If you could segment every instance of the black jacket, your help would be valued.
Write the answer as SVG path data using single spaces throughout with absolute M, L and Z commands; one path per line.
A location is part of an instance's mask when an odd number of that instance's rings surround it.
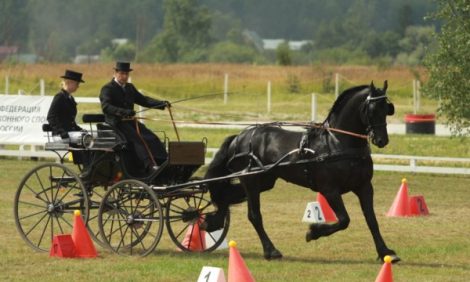
M 76 124 L 75 120 L 77 113 L 77 104 L 72 96 L 64 90 L 62 90 L 55 95 L 49 109 L 47 117 L 48 122 L 52 129 L 52 133 L 55 135 L 59 135 L 63 138 L 68 138 L 68 131 L 79 131 L 83 129 Z
M 124 90 L 114 79 L 102 87 L 100 95 L 101 106 L 107 123 L 115 126 L 121 121 L 123 117 L 129 116 L 135 114 L 134 109 L 134 103 L 145 107 L 160 109 L 162 110 L 166 107 L 166 102 L 158 100 L 145 96 L 136 89 L 133 84 L 127 83 Z

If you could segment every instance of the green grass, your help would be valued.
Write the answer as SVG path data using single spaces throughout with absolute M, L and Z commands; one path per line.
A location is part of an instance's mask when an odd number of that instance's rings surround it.
M 468 234 L 470 223 L 466 218 L 470 212 L 468 197 L 470 177 L 421 174 L 404 174 L 376 172 L 373 181 L 375 188 L 375 207 L 382 234 L 389 247 L 397 251 L 403 261 L 393 267 L 394 281 L 466 281 L 470 274 L 470 241 Z M 262 207 L 266 230 L 275 244 L 285 254 L 282 261 L 267 261 L 262 258 L 262 250 L 256 234 L 246 217 L 246 203 L 232 208 L 232 221 L 227 238 L 237 241 L 239 250 L 257 281 L 373 281 L 377 275 L 381 266 L 376 260 L 375 248 L 355 196 L 347 193 L 343 198 L 351 219 L 349 229 L 307 244 L 304 239 L 307 227 L 301 220 L 306 203 L 315 199 L 315 194 L 280 181 L 273 190 L 262 195 Z M 223 250 L 208 254 L 189 254 L 177 252 L 165 232 L 156 252 L 146 258 L 120 257 L 98 247 L 99 259 L 61 259 L 49 258 L 47 253 L 36 253 L 23 242 L 16 230 L 12 211 L 14 194 L 21 177 L 39 162 L 1 159 L 0 166 L 1 191 L 0 196 L 0 211 L 5 221 L 0 227 L 0 250 L 1 254 L 0 281 L 87 281 L 91 278 L 100 281 L 195 281 L 202 267 L 207 265 L 222 267 L 227 274 L 228 250 Z M 424 196 L 431 215 L 425 217 L 403 218 L 388 218 L 384 216 L 398 191 L 402 177 L 407 177 L 410 195 L 420 194 Z
M 377 215 L 385 241 L 402 257 L 403 262 L 393 267 L 395 281 L 466 281 L 470 274 L 470 240 L 467 233 L 470 229 L 468 197 L 469 177 L 421 174 L 409 174 L 376 172 L 374 179 Z M 261 196 L 266 230 L 285 257 L 280 261 L 264 261 L 258 237 L 246 217 L 246 203 L 232 208 L 232 221 L 228 237 L 237 241 L 239 249 L 257 281 L 374 281 L 381 265 L 375 261 L 376 255 L 372 240 L 355 197 L 349 193 L 343 197 L 351 218 L 351 224 L 347 230 L 307 244 L 304 239 L 307 226 L 300 222 L 307 202 L 315 200 L 315 194 L 305 189 L 295 189 L 289 184 L 280 181 L 274 190 Z M 229 103 L 225 106 L 221 97 L 197 100 L 173 105 L 176 120 L 221 121 L 310 120 L 310 92 L 322 93 L 322 72 L 308 68 L 297 68 L 211 65 L 167 66 L 142 65 L 137 67 L 133 80 L 140 89 L 144 89 L 151 96 L 172 101 L 179 99 L 222 90 L 224 70 L 230 74 L 230 90 L 237 93 L 229 95 Z M 34 252 L 22 240 L 16 230 L 12 211 L 15 190 L 21 178 L 39 162 L 0 159 L 0 211 L 5 221 L 0 227 L 0 281 L 49 281 L 53 280 L 86 281 L 91 279 L 111 281 L 195 281 L 204 265 L 222 267 L 227 274 L 228 252 L 224 250 L 209 254 L 186 254 L 177 252 L 165 232 L 155 253 L 145 258 L 120 257 L 100 248 L 98 260 L 50 259 L 47 254 Z M 347 68 L 335 67 L 337 71 L 350 80 L 343 87 L 389 79 L 389 94 L 398 111 L 389 122 L 401 122 L 404 114 L 412 111 L 411 83 L 412 75 L 406 70 L 400 68 L 382 71 L 372 68 Z M 383 149 L 372 148 L 374 153 L 433 156 L 470 157 L 468 139 L 415 135 L 390 135 L 390 145 Z M 0 77 L 9 72 L 12 78 L 10 89 L 20 88 L 33 93 L 39 78 L 46 78 L 47 90 L 58 88 L 59 77 L 68 66 L 60 65 L 17 66 L 14 70 L 0 65 Z M 391 204 L 403 177 L 408 177 L 410 194 L 423 194 L 432 215 L 427 217 L 407 218 L 388 218 L 384 216 Z M 86 83 L 80 87 L 77 96 L 97 97 L 101 86 L 111 78 L 112 65 L 73 65 L 84 72 Z M 202 129 L 178 127 L 182 140 L 198 140 L 207 136 L 209 148 L 218 147 L 227 135 L 239 132 L 238 130 Z M 167 112 L 149 111 L 148 116 L 162 121 L 148 123 L 152 130 L 164 130 L 172 141 L 176 139 Z M 318 94 L 319 120 L 323 119 L 334 101 L 334 94 Z M 293 73 L 297 75 L 301 84 L 302 94 L 287 93 L 286 77 Z M 269 79 L 273 82 L 272 112 L 268 114 L 266 108 L 266 83 Z M 99 105 L 79 104 L 79 114 L 100 112 Z M 423 98 L 422 112 L 435 112 L 436 102 Z

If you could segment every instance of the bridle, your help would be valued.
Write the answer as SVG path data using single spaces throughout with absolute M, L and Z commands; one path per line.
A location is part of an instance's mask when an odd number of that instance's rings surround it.
M 364 102 L 363 107 L 362 105 L 363 109 L 361 112 L 361 119 L 366 125 L 366 133 L 371 139 L 374 134 L 374 130 L 378 127 L 382 127 L 387 125 L 387 122 L 379 123 L 374 124 L 370 121 L 368 112 L 370 103 L 374 103 L 380 100 L 384 99 L 389 103 L 390 103 L 387 96 L 385 94 L 380 96 L 374 97 L 370 97 L 370 93 Z

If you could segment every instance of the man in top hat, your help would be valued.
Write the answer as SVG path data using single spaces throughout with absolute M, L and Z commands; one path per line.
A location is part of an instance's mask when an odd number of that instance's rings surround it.
M 120 131 L 125 136 L 126 140 L 132 147 L 137 157 L 141 162 L 148 173 L 155 171 L 167 158 L 167 152 L 160 139 L 143 124 L 133 119 L 136 113 L 134 109 L 134 103 L 145 107 L 163 110 L 170 106 L 170 102 L 157 100 L 144 95 L 137 90 L 134 85 L 128 82 L 129 74 L 132 70 L 129 62 L 117 62 L 115 68 L 113 79 L 108 83 L 102 87 L 100 95 L 102 110 L 105 116 L 105 121 Z
M 64 80 L 62 80 L 60 92 L 55 95 L 50 106 L 47 117 L 48 122 L 52 129 L 52 134 L 60 136 L 63 140 L 69 138 L 68 131 L 80 131 L 83 129 L 76 124 L 75 120 L 77 113 L 77 104 L 72 95 L 79 87 L 79 83 L 85 83 L 82 79 L 82 73 L 77 72 L 70 70 L 66 70 L 64 75 L 60 77 Z

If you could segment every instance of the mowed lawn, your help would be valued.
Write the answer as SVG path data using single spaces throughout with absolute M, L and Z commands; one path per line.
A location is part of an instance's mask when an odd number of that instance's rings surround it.
M 394 281 L 467 281 L 470 276 L 470 221 L 467 217 L 470 213 L 469 197 L 470 177 L 420 174 L 376 173 L 373 180 L 375 188 L 375 207 L 382 234 L 390 248 L 394 249 L 403 261 L 393 266 Z M 267 261 L 263 259 L 261 246 L 254 230 L 246 217 L 246 203 L 232 208 L 232 221 L 227 238 L 237 241 L 239 250 L 257 281 L 374 281 L 382 265 L 376 259 L 375 247 L 359 207 L 357 198 L 352 194 L 345 195 L 344 200 L 352 220 L 347 230 L 309 243 L 305 242 L 306 224 L 301 222 L 306 203 L 315 200 L 316 195 L 310 191 L 279 181 L 273 190 L 262 195 L 262 205 L 265 227 L 273 242 L 285 254 L 281 261 Z M 13 214 L 13 202 L 15 191 L 22 177 L 29 170 L 40 163 L 27 160 L 0 159 L 0 211 L 5 222 L 0 227 L 0 281 L 196 281 L 203 266 L 222 267 L 227 274 L 228 260 L 228 249 L 206 254 L 191 254 L 178 252 L 166 233 L 154 253 L 147 257 L 121 257 L 98 247 L 99 259 L 65 259 L 49 258 L 48 254 L 35 252 L 22 241 L 16 229 Z M 402 177 L 408 178 L 410 195 L 424 195 L 431 215 L 424 217 L 402 218 L 389 218 L 385 216 L 400 186 Z

